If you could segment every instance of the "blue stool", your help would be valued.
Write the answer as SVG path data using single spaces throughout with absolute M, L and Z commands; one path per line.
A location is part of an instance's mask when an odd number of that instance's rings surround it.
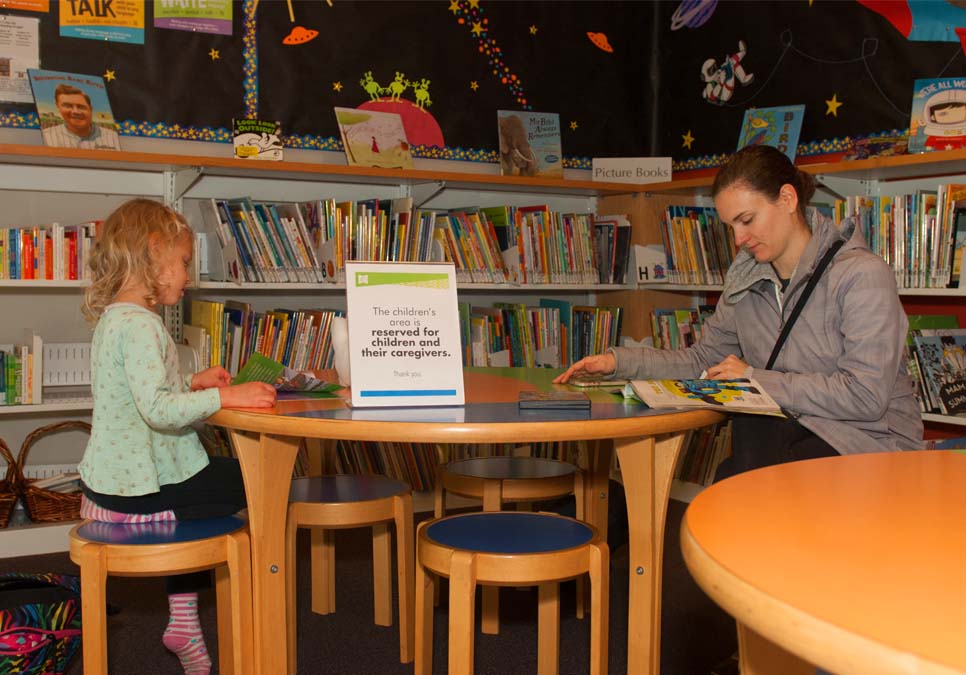
M 601 675 L 607 672 L 608 651 L 609 551 L 593 526 L 557 514 L 516 512 L 483 512 L 457 515 L 421 523 L 417 532 L 415 675 L 432 674 L 434 575 L 448 577 L 450 582 L 448 669 L 449 675 L 471 675 L 474 667 L 474 618 L 476 586 L 539 586 L 538 637 L 538 672 L 542 675 L 557 674 L 559 669 L 559 582 L 589 573 L 591 585 L 591 675 Z
M 382 626 L 392 626 L 391 539 L 387 523 L 394 522 L 396 528 L 397 574 L 399 617 L 400 662 L 407 663 L 413 660 L 413 611 L 414 563 L 413 511 L 411 489 L 407 484 L 377 475 L 330 475 L 294 479 L 291 484 L 286 536 L 287 552 L 289 563 L 287 613 L 288 658 L 289 672 L 296 673 L 296 638 L 297 632 L 296 609 L 296 534 L 299 527 L 312 527 L 311 559 L 312 571 L 312 610 L 320 615 L 335 612 L 335 578 L 334 529 L 372 526 L 373 562 L 374 622 Z
M 119 524 L 87 520 L 70 531 L 70 557 L 80 568 L 81 583 L 83 672 L 87 675 L 106 675 L 108 671 L 106 613 L 106 580 L 108 576 L 165 576 L 189 573 L 211 568 L 215 568 L 220 673 L 240 675 L 251 671 L 253 661 L 252 644 L 252 604 L 250 548 L 247 524 L 242 518 L 232 516 L 211 519 L 130 524 Z
M 558 498 L 571 494 L 575 495 L 577 520 L 584 520 L 583 472 L 574 464 L 545 458 L 493 456 L 455 460 L 438 466 L 434 496 L 434 518 L 442 518 L 446 513 L 445 495 L 449 492 L 482 500 L 484 512 L 501 511 L 503 502 L 517 503 L 518 510 L 528 509 L 531 502 Z M 487 634 L 498 634 L 499 627 L 498 588 L 488 587 L 483 589 L 481 625 L 482 631 Z M 584 593 L 583 580 L 578 578 L 576 613 L 581 620 L 584 615 Z

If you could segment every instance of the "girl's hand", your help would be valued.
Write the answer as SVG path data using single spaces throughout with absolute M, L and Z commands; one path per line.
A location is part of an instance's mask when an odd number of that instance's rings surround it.
M 713 379 L 728 380 L 745 378 L 748 364 L 735 355 L 731 354 L 718 364 L 707 369 L 707 375 L 708 379 Z
M 221 387 L 228 386 L 231 382 L 231 377 L 227 370 L 219 365 L 199 372 L 194 374 L 191 381 L 190 390 L 194 391 L 216 387 Z
M 274 386 L 263 382 L 250 382 L 241 384 L 228 386 L 220 388 L 221 406 L 225 408 L 243 407 L 248 408 L 266 408 L 274 406 L 277 396 Z
M 617 366 L 615 356 L 610 351 L 603 354 L 586 357 L 570 366 L 566 371 L 552 381 L 557 384 L 563 384 L 568 382 L 571 378 L 578 377 L 609 375 L 614 372 Z

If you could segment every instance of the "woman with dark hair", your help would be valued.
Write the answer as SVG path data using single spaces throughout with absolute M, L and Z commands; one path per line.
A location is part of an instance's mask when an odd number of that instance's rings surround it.
M 898 297 L 893 269 L 870 251 L 856 222 L 850 218 L 838 225 L 806 207 L 815 190 L 814 178 L 798 169 L 777 149 L 759 145 L 741 149 L 719 170 L 711 190 L 720 219 L 733 228 L 739 252 L 729 269 L 716 310 L 703 326 L 701 343 L 679 351 L 620 347 L 578 361 L 554 381 L 562 383 L 573 377 L 609 375 L 618 378 L 700 378 L 726 379 L 754 377 L 787 413 L 787 419 L 742 415 L 734 416 L 732 456 L 718 467 L 716 480 L 747 470 L 798 459 L 864 452 L 922 448 L 921 416 L 903 354 L 908 322 Z M 787 329 L 785 340 L 779 344 L 779 336 Z

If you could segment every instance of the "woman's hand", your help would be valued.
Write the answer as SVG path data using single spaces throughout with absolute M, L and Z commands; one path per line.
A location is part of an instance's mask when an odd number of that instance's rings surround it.
M 707 369 L 707 379 L 715 379 L 728 380 L 745 378 L 748 364 L 735 355 L 731 354 L 718 364 Z
M 242 384 L 226 386 L 219 389 L 221 400 L 221 407 L 226 408 L 244 407 L 251 408 L 266 408 L 274 406 L 277 396 L 274 386 L 263 382 L 248 382 Z
M 613 374 L 617 366 L 615 356 L 610 351 L 603 354 L 586 357 L 570 366 L 566 371 L 552 381 L 557 384 L 562 384 L 567 383 L 570 379 L 575 377 L 600 376 Z
M 222 387 L 230 385 L 231 381 L 231 377 L 228 371 L 219 365 L 199 372 L 194 374 L 191 381 L 190 390 L 194 391 L 216 387 Z

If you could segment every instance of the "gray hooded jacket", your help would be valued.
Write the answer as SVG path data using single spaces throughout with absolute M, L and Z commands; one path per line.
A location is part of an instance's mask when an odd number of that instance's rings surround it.
M 759 263 L 745 250 L 740 251 L 729 269 L 715 313 L 703 326 L 701 343 L 687 349 L 673 351 L 648 348 L 614 348 L 617 378 L 694 378 L 732 353 L 753 367 L 752 375 L 781 407 L 842 454 L 922 448 L 923 429 L 913 381 L 907 371 L 904 350 L 908 322 L 898 297 L 893 270 L 869 249 L 860 230 L 850 218 L 838 230 L 830 219 L 810 212 L 812 236 L 784 293 L 770 263 Z M 781 328 L 825 251 L 838 239 L 847 240 L 827 268 L 789 334 L 772 370 L 764 370 Z

